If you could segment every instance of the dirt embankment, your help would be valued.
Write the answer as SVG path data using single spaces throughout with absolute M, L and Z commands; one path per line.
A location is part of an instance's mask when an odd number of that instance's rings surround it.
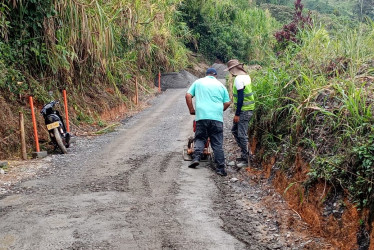
M 309 166 L 302 158 L 302 152 L 300 149 L 292 166 L 293 175 L 287 174 L 277 167 L 277 160 L 275 156 L 266 162 L 261 163 L 254 168 L 248 168 L 248 175 L 264 178 L 271 182 L 275 190 L 284 197 L 290 208 L 294 210 L 310 227 L 310 233 L 316 236 L 325 238 L 331 244 L 333 249 L 374 249 L 374 235 L 371 231 L 372 225 L 365 225 L 370 213 L 366 210 L 360 210 L 348 200 L 346 192 L 338 191 L 337 188 L 321 181 L 310 185 L 307 182 L 308 178 Z M 256 139 L 252 139 L 252 152 L 256 152 Z M 258 148 L 257 152 L 262 152 Z

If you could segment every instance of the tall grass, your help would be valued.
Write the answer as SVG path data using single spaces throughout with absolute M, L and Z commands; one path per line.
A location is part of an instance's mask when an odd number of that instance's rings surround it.
M 178 22 L 176 16 L 176 6 L 181 1 L 173 0 L 167 0 L 147 2 L 139 0 L 115 0 L 111 1 L 85 0 L 80 1 L 70 0 L 59 1 L 55 0 L 43 1 L 37 0 L 33 2 L 13 1 L 14 4 L 1 2 L 2 10 L 0 16 L 0 32 L 5 41 L 11 33 L 13 39 L 9 44 L 22 44 L 17 40 L 22 39 L 22 27 L 40 27 L 27 35 L 32 37 L 33 33 L 42 36 L 37 39 L 45 41 L 38 46 L 23 42 L 21 50 L 35 52 L 27 58 L 20 54 L 14 59 L 16 69 L 17 63 L 31 64 L 30 57 L 40 58 L 41 67 L 35 67 L 28 75 L 37 78 L 50 74 L 58 85 L 82 88 L 89 83 L 95 82 L 110 83 L 118 94 L 120 89 L 127 89 L 128 75 L 138 75 L 140 70 L 147 75 L 149 82 L 158 70 L 166 71 L 177 70 L 187 66 L 188 62 L 186 49 L 183 43 L 184 39 L 189 39 L 189 35 L 183 23 Z M 27 25 L 9 26 L 9 20 L 19 20 Z M 31 10 L 30 6 L 39 6 L 35 12 Z M 43 9 L 48 7 L 48 11 Z
M 300 33 L 298 38 L 300 43 L 290 45 L 282 55 L 272 61 L 271 66 L 262 71 L 253 74 L 257 99 L 257 106 L 254 119 L 250 129 L 253 133 L 257 131 L 262 131 L 259 138 L 262 145 L 267 145 L 267 150 L 278 153 L 280 159 L 289 159 L 290 151 L 283 148 L 303 147 L 304 151 L 304 158 L 311 166 L 309 177 L 315 181 L 323 179 L 342 189 L 350 190 L 351 199 L 363 207 L 371 204 L 369 197 L 373 196 L 372 190 L 367 188 L 372 185 L 371 181 L 374 176 L 374 172 L 363 169 L 373 168 L 372 159 L 366 152 L 371 152 L 370 138 L 367 134 L 374 126 L 373 108 L 374 58 L 373 34 L 374 30 L 373 22 L 369 21 L 354 30 L 348 29 L 344 32 L 330 34 L 323 26 L 316 26 Z

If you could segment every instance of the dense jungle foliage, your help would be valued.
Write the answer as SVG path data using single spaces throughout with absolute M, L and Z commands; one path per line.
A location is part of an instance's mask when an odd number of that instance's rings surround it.
M 206 0 L 160 0 L 156 1 L 126 0 L 48 0 L 10 1 L 0 0 L 0 105 L 0 157 L 8 157 L 19 149 L 17 128 L 19 110 L 26 115 L 26 121 L 31 121 L 26 98 L 31 95 L 35 97 L 37 108 L 53 98 L 61 99 L 61 89 L 68 89 L 70 107 L 75 127 L 85 123 L 102 124 L 98 114 L 119 104 L 133 105 L 130 99 L 134 93 L 134 78 L 138 79 L 143 92 L 152 92 L 153 80 L 157 72 L 176 71 L 190 66 L 192 51 L 202 54 L 212 62 L 218 60 L 225 62 L 232 58 L 237 58 L 247 64 L 260 64 L 263 70 L 251 73 L 257 98 L 257 104 L 250 130 L 264 151 L 256 152 L 256 156 L 265 162 L 271 154 L 278 157 L 273 169 L 285 171 L 292 177 L 295 157 L 301 152 L 303 159 L 310 167 L 307 181 L 302 182 L 306 189 L 317 182 L 325 182 L 333 186 L 336 192 L 348 193 L 350 197 L 360 208 L 371 207 L 374 212 L 374 124 L 373 113 L 374 43 L 373 0 L 321 0 L 297 1 L 296 8 L 292 0 L 260 0 L 252 1 Z M 32 145 L 32 128 L 28 128 L 28 144 Z

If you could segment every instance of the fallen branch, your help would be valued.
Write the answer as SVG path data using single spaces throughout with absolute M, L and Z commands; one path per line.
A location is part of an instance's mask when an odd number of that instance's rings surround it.
M 301 221 L 302 219 L 302 218 L 299 213 L 295 210 L 291 208 L 299 217 Z
M 109 132 L 109 131 L 113 131 L 115 127 L 120 125 L 120 123 L 116 123 L 109 125 L 106 127 L 94 133 L 94 134 L 98 135 Z
M 142 88 L 142 90 L 146 91 L 148 94 L 153 94 L 143 86 L 138 82 L 138 86 Z

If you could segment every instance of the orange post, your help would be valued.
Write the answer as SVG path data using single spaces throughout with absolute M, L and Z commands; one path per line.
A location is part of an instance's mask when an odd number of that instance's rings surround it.
M 161 74 L 159 70 L 158 77 L 158 92 L 161 92 Z
M 69 123 L 68 111 L 67 98 L 66 90 L 63 90 L 64 106 L 65 110 L 66 128 L 67 132 L 70 132 Z
M 32 119 L 34 132 L 34 135 L 36 147 L 36 152 L 40 152 L 38 137 L 37 128 L 36 120 L 34 111 L 33 100 L 32 96 L 30 96 L 29 99 L 31 110 Z

